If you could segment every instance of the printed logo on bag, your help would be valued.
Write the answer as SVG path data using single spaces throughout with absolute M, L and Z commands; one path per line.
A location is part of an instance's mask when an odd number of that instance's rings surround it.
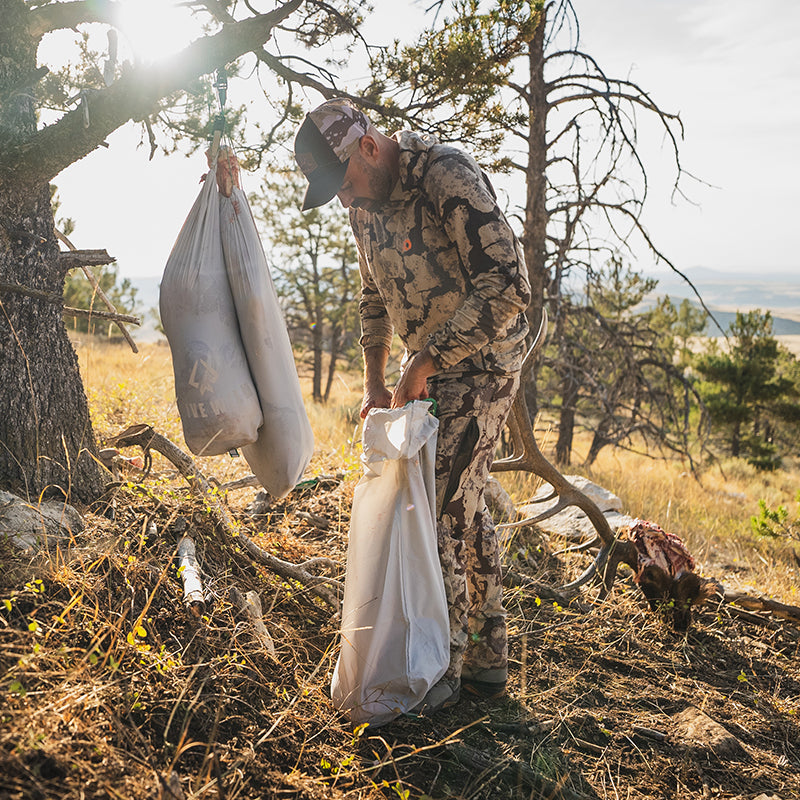
M 201 396 L 207 392 L 211 392 L 220 374 L 204 360 L 201 359 L 194 362 L 188 382 L 191 387 L 198 389 Z

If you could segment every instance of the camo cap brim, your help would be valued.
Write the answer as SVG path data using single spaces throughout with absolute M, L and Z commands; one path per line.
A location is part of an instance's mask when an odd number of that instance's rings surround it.
M 301 209 L 306 210 L 328 203 L 334 197 L 341 187 L 350 157 L 357 150 L 360 140 L 367 132 L 369 122 L 363 113 L 346 100 L 336 99 L 326 102 L 307 114 L 296 136 L 294 146 L 295 160 L 310 183 Z

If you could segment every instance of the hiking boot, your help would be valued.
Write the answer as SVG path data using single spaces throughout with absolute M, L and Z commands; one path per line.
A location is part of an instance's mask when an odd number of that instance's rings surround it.
M 497 682 L 487 681 L 483 681 L 468 677 L 462 677 L 461 687 L 465 694 L 475 699 L 490 700 L 498 699 L 506 695 L 507 685 L 506 681 Z
M 421 702 L 416 706 L 406 713 L 411 716 L 421 716 L 428 717 L 440 710 L 448 708 L 456 704 L 460 697 L 460 685 L 458 680 L 450 680 L 446 678 L 442 678 L 430 688 Z

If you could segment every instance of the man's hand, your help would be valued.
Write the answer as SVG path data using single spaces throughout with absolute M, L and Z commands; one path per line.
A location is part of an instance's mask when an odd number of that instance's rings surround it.
M 427 379 L 437 371 L 432 357 L 427 349 L 423 349 L 415 354 L 407 363 L 394 391 L 391 402 L 391 408 L 398 408 L 413 400 L 423 400 L 428 398 Z
M 366 417 L 369 411 L 373 408 L 390 408 L 392 400 L 392 393 L 387 389 L 385 385 L 377 386 L 371 387 L 365 387 L 365 392 L 360 413 L 362 419 Z

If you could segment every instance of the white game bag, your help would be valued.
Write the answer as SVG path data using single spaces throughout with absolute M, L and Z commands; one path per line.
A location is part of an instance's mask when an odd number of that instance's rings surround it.
M 435 456 L 438 421 L 430 412 L 431 404 L 417 400 L 398 410 L 372 409 L 367 416 L 363 434 L 364 473 L 355 490 L 350 528 L 341 630 L 341 647 L 330 690 L 334 705 L 348 714 L 353 725 L 368 723 L 379 727 L 416 706 L 444 673 L 449 663 L 449 618 L 437 546 L 435 508 Z
M 224 258 L 245 352 L 260 403 L 263 421 L 256 441 L 242 448 L 242 452 L 249 466 L 267 491 L 277 499 L 286 495 L 299 481 L 313 454 L 314 437 L 304 404 L 289 337 L 270 274 L 263 248 L 244 191 L 234 186 L 230 197 L 220 196 L 221 235 Z
M 263 416 L 243 347 L 222 253 L 219 216 L 220 199 L 213 169 L 207 174 L 202 188 L 176 240 L 165 267 L 160 289 L 160 316 L 172 355 L 177 402 L 187 446 L 196 455 L 217 455 L 256 441 Z

